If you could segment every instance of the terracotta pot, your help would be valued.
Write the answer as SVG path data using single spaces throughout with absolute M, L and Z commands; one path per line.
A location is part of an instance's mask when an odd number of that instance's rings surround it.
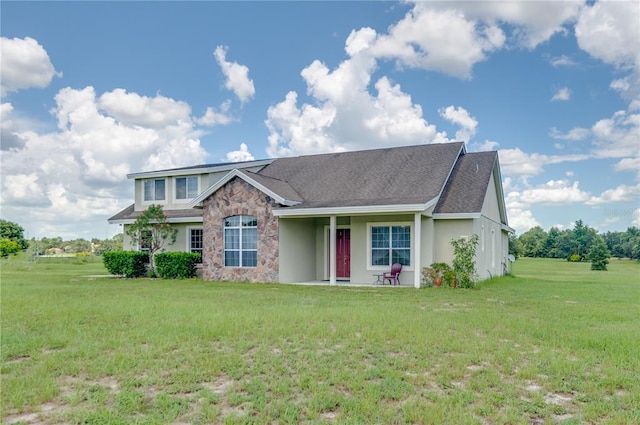
M 440 287 L 442 283 L 442 278 L 440 277 L 436 277 L 434 280 L 434 284 L 436 287 Z

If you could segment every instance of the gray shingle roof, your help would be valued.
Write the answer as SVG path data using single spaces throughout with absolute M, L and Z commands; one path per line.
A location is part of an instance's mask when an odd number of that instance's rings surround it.
M 264 186 L 269 189 L 281 196 L 286 200 L 302 202 L 303 198 L 285 181 L 279 179 L 256 173 L 248 171 L 244 171 L 244 175 L 245 174 Z
M 468 153 L 459 157 L 457 162 L 434 211 L 434 213 L 472 213 L 481 212 L 490 179 L 497 157 L 497 151 Z
M 179 218 L 197 218 L 203 216 L 203 209 L 189 209 L 167 210 L 162 211 L 167 215 L 168 220 Z M 132 204 L 108 219 L 109 222 L 113 221 L 122 220 L 134 220 L 140 216 L 144 211 L 134 211 L 134 204 Z
M 440 193 L 463 147 L 463 143 L 432 144 L 305 156 L 277 159 L 257 174 L 285 182 L 304 200 L 293 208 L 347 207 L 352 206 L 383 205 L 423 204 L 437 197 Z

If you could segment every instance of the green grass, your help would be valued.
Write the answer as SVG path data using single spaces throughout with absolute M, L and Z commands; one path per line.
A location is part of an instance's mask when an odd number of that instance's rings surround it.
M 477 290 L 384 288 L 348 288 L 182 281 L 108 279 L 88 276 L 107 274 L 100 263 L 73 260 L 30 263 L 15 258 L 2 261 L 1 313 L 2 423 L 165 424 L 335 423 L 502 424 L 560 423 L 571 424 L 640 424 L 640 263 L 612 260 L 608 272 L 594 272 L 585 264 L 556 260 L 520 259 L 514 264 L 514 276 L 483 282 Z

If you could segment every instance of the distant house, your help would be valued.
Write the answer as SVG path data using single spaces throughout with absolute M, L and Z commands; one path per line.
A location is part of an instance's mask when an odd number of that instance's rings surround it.
M 110 223 L 129 225 L 150 204 L 162 204 L 170 222 L 179 228 L 178 241 L 167 249 L 201 252 L 203 278 L 213 280 L 289 283 L 313 281 L 372 283 L 376 274 L 389 270 L 392 263 L 400 262 L 403 266 L 400 284 L 420 287 L 421 268 L 436 262 L 451 262 L 454 255 L 450 240 L 477 234 L 479 238 L 476 260 L 480 278 L 501 275 L 506 267 L 509 232 L 497 152 L 467 153 L 463 143 L 446 143 L 304 156 L 227 164 L 207 165 L 131 174 L 135 187 L 135 203 L 109 219 Z M 125 248 L 138 249 L 131 241 L 125 234 Z

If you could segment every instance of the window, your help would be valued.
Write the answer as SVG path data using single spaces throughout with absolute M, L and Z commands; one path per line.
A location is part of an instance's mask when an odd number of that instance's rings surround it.
M 198 194 L 198 177 L 194 176 L 192 177 L 177 177 L 175 180 L 175 196 L 176 200 L 186 200 L 195 198 Z
M 399 263 L 405 266 L 411 266 L 411 225 L 402 225 L 382 226 L 376 225 L 370 227 L 371 247 L 371 266 L 382 266 L 389 267 L 395 263 Z
M 150 251 L 152 240 L 153 239 L 152 232 L 148 230 L 142 230 L 140 233 L 140 238 L 138 244 L 140 252 L 141 251 Z
M 203 228 L 194 228 L 189 230 L 189 239 L 188 244 L 190 252 L 199 254 L 200 258 L 200 262 L 202 262 L 203 244 Z
M 241 215 L 224 218 L 224 264 L 228 267 L 257 267 L 257 220 L 255 216 Z
M 151 180 L 144 180 L 144 201 L 160 201 L 165 200 L 165 179 L 155 179 Z

